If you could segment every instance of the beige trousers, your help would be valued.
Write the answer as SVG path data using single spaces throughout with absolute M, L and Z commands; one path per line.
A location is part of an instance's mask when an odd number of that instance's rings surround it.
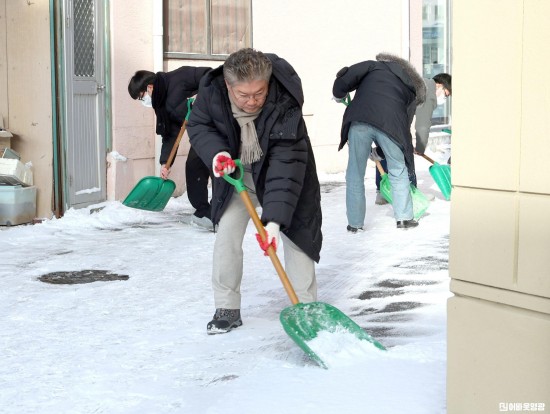
M 241 296 L 240 289 L 243 272 L 243 252 L 242 245 L 250 217 L 240 196 L 235 190 L 228 206 L 219 222 L 214 248 L 212 283 L 216 308 L 241 309 Z M 281 231 L 280 236 L 283 245 L 285 269 L 300 302 L 312 302 L 317 300 L 317 288 L 314 261 L 287 237 Z M 251 173 L 245 172 L 243 179 L 254 207 L 259 205 L 254 189 Z M 258 256 L 258 260 L 262 260 L 263 254 L 259 246 L 256 251 L 250 253 Z M 281 284 L 281 295 L 287 294 Z M 280 255 L 280 247 L 277 251 Z

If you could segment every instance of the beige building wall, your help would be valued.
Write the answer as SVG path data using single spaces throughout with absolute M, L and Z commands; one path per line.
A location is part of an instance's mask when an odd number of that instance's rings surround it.
M 301 77 L 305 95 L 304 114 L 314 150 L 318 169 L 330 173 L 344 171 L 347 163 L 347 150 L 337 151 L 343 114 L 345 106 L 332 101 L 332 85 L 338 70 L 344 66 L 375 58 L 376 54 L 384 50 L 409 59 L 409 0 L 389 0 L 381 3 L 375 0 L 345 0 L 338 3 L 338 7 L 328 0 L 278 1 L 276 7 L 270 2 L 252 0 L 253 28 L 253 47 L 259 50 L 277 54 L 290 62 Z M 177 60 L 173 59 L 165 62 L 164 70 L 173 70 L 183 65 L 219 67 L 224 61 Z M 177 164 L 184 166 L 189 146 L 186 134 L 178 154 Z M 417 0 L 415 8 L 420 17 L 418 29 L 421 37 L 421 4 Z M 183 173 L 174 171 L 178 187 L 183 177 Z
M 304 113 L 316 158 L 318 169 L 325 172 L 339 172 L 344 170 L 347 163 L 347 147 L 338 152 L 342 119 L 345 106 L 332 101 L 332 87 L 336 74 L 342 67 L 375 58 L 376 54 L 383 51 L 393 53 L 408 59 L 409 55 L 408 44 L 408 18 L 409 2 L 401 0 L 387 0 L 382 2 L 375 0 L 342 0 L 336 3 L 326 0 L 278 0 L 276 6 L 271 2 L 253 0 L 253 42 L 256 49 L 277 54 L 290 62 L 301 77 L 305 96 Z
M 550 88 L 545 80 L 550 62 L 550 27 L 546 19 L 550 14 L 550 2 L 543 0 L 505 0 L 499 1 L 462 0 L 453 2 L 453 191 L 451 211 L 450 262 L 451 288 L 455 296 L 448 301 L 448 414 L 487 414 L 510 410 L 510 404 L 531 404 L 545 404 L 545 411 L 550 411 L 550 216 L 550 141 L 547 136 L 550 110 Z
M 335 7 L 332 2 L 308 0 L 297 2 L 282 0 L 275 7 L 269 2 L 253 1 L 253 46 L 261 50 L 276 53 L 290 61 L 302 77 L 306 101 L 305 106 L 306 119 L 320 170 L 328 172 L 344 171 L 347 160 L 347 150 L 337 152 L 344 106 L 331 100 L 331 90 L 335 74 L 343 66 L 374 58 L 379 51 L 388 51 L 405 57 L 409 56 L 408 0 L 389 0 L 385 2 L 345 0 Z M 12 140 L 12 147 L 23 155 L 25 162 L 32 161 L 38 190 L 37 217 L 52 218 L 53 176 L 53 135 L 51 79 L 50 2 L 31 2 L 0 0 L 0 109 L 5 125 L 15 136 Z M 122 200 L 143 176 L 158 174 L 158 153 L 161 139 L 154 134 L 154 113 L 130 98 L 127 92 L 128 81 L 137 69 L 172 70 L 182 65 L 218 66 L 222 61 L 164 60 L 158 50 L 159 38 L 162 34 L 162 23 L 158 18 L 160 0 L 143 0 L 138 7 L 128 7 L 125 2 L 111 0 L 109 12 L 110 44 L 111 144 L 107 158 L 107 200 Z M 184 168 L 189 145 L 185 135 L 171 177 L 177 184 L 176 196 L 185 191 Z
M 162 8 L 158 5 L 159 0 L 145 0 L 140 3 L 140 7 L 129 7 L 125 2 L 111 1 L 111 73 L 112 79 L 113 151 L 108 156 L 107 184 L 109 200 L 123 200 L 139 180 L 146 176 L 160 174 L 158 161 L 161 142 L 161 138 L 155 134 L 155 118 L 153 109 L 144 107 L 137 101 L 132 100 L 127 91 L 128 82 L 137 70 L 170 71 L 182 66 L 206 66 L 215 67 L 224 62 L 216 61 L 184 60 L 163 60 L 162 50 L 156 49 L 162 41 Z M 179 196 L 186 191 L 185 177 L 185 163 L 190 146 L 187 132 L 182 139 L 170 176 L 177 186 L 174 195 Z
M 129 80 L 137 70 L 144 69 L 154 71 L 153 46 L 153 25 L 152 20 L 153 0 L 143 0 L 138 7 L 129 7 L 125 1 L 110 1 L 111 72 L 112 120 L 112 152 L 108 156 L 107 180 L 108 200 L 123 200 L 137 182 L 143 177 L 155 174 L 155 141 L 154 111 L 150 108 L 146 108 L 129 96 L 127 88 Z
M 53 168 L 52 125 L 50 31 L 50 23 L 49 2 L 45 1 L 28 2 L 24 1 L 0 0 L 0 112 L 3 116 L 4 126 L 14 135 L 11 139 L 11 148 L 22 155 L 22 163 L 32 162 L 34 184 L 37 188 L 37 217 L 52 218 L 52 172 Z

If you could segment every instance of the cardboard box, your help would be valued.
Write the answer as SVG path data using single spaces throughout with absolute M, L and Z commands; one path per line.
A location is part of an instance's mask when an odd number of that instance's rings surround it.
M 36 187 L 33 186 L 29 187 L 16 186 L 0 185 L 0 225 L 7 226 L 22 224 L 32 222 L 36 214 Z
M 16 159 L 10 159 L 0 158 L 0 184 L 9 185 L 14 185 L 33 186 L 33 174 L 31 168 L 27 166 L 20 161 Z

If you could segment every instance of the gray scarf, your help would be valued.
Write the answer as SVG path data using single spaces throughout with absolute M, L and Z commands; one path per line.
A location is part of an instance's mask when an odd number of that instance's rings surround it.
M 258 117 L 262 110 L 262 108 L 254 113 L 247 113 L 238 108 L 232 97 L 232 93 L 228 90 L 228 95 L 231 103 L 231 107 L 233 115 L 241 128 L 241 151 L 240 160 L 243 165 L 248 165 L 259 160 L 263 154 L 259 143 L 254 121 Z

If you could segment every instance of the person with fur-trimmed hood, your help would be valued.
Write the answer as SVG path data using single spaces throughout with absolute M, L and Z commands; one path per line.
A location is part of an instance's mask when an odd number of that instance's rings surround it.
M 339 150 L 348 142 L 349 158 L 346 173 L 346 206 L 348 223 L 347 230 L 353 233 L 363 229 L 366 210 L 364 179 L 367 160 L 374 142 L 382 149 L 388 164 L 388 174 L 392 189 L 393 209 L 398 228 L 405 229 L 418 226 L 418 222 L 414 220 L 412 200 L 409 189 L 410 185 L 409 174 L 414 172 L 414 150 L 412 142 L 411 127 L 416 107 L 424 102 L 426 94 L 426 87 L 422 78 L 410 63 L 403 59 L 390 54 L 379 53 L 374 60 L 365 61 L 341 69 L 337 74 L 333 86 L 333 97 L 340 103 L 350 92 L 355 91 L 354 97 L 344 113 Z

